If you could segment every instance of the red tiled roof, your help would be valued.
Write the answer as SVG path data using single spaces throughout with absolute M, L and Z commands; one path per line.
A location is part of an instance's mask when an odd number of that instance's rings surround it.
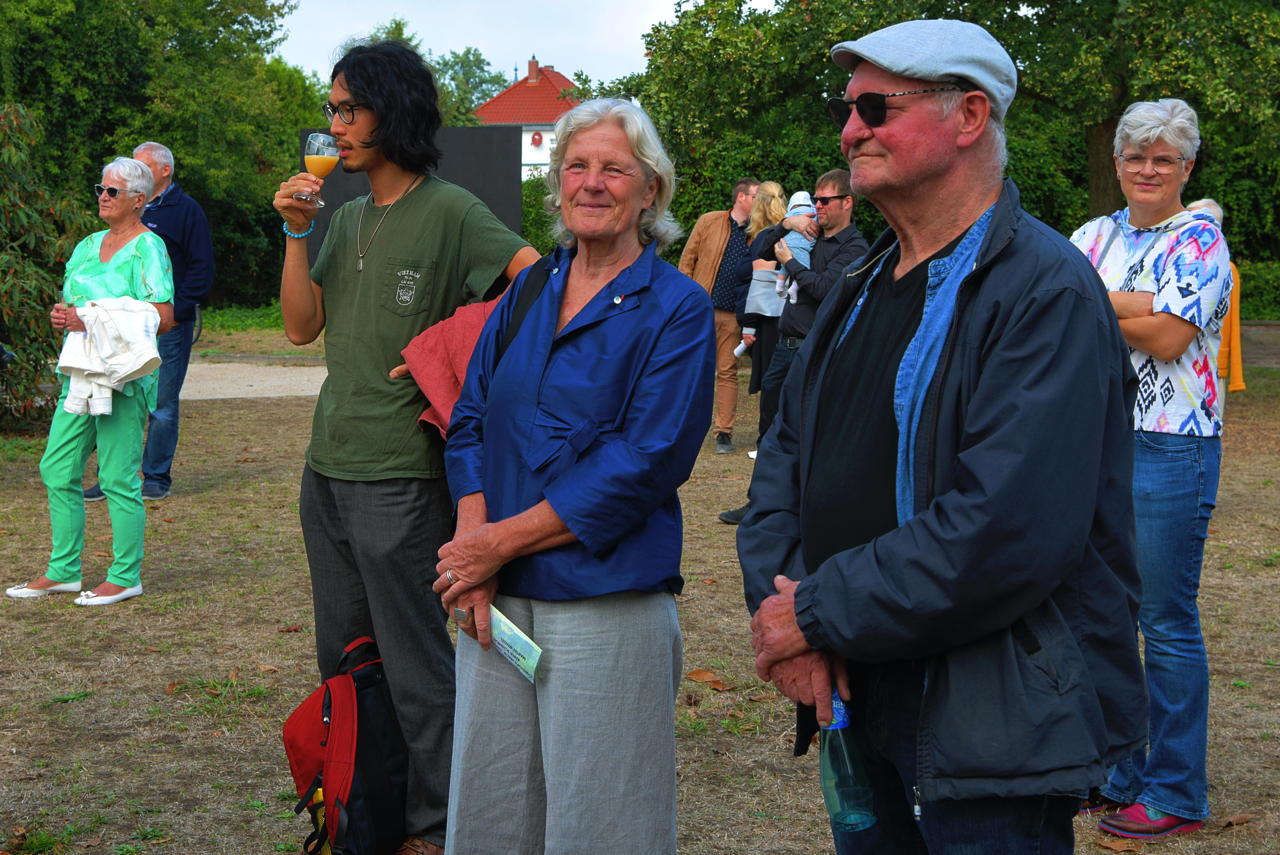
M 559 97 L 563 91 L 575 88 L 574 82 L 550 66 L 538 66 L 535 60 L 530 62 L 530 74 L 521 79 L 477 108 L 475 113 L 483 124 L 552 124 L 564 113 L 580 102 L 576 99 Z

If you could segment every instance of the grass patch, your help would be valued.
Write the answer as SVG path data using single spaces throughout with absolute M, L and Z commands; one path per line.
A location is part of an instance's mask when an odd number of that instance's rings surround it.
M 254 330 L 283 330 L 283 324 L 279 300 L 265 306 L 249 307 L 232 305 L 206 308 L 202 310 L 203 325 L 206 330 L 213 332 L 238 332 Z
M 0 461 L 10 463 L 38 460 L 44 452 L 48 437 L 43 435 L 6 434 L 0 436 Z
M 182 444 L 174 463 L 175 493 L 163 503 L 147 503 L 145 596 L 103 609 L 76 609 L 65 596 L 25 601 L 0 599 L 0 633 L 8 665 L 0 718 L 0 852 L 88 853 L 196 851 L 214 853 L 296 852 L 310 824 L 284 813 L 296 798 L 280 741 L 280 724 L 317 683 L 310 591 L 297 514 L 298 480 L 315 400 L 284 398 L 183 402 Z M 681 495 L 685 519 L 684 566 L 689 583 L 677 601 L 686 650 L 683 670 L 710 669 L 726 685 L 722 691 L 685 679 L 676 710 L 679 851 L 684 855 L 805 855 L 832 851 L 813 753 L 793 758 L 794 716 L 790 703 L 756 679 L 732 528 L 715 516 L 742 503 L 754 464 L 743 454 L 716 456 L 709 441 Z M 1161 855 L 1255 855 L 1280 852 L 1280 797 L 1276 785 L 1276 747 L 1280 742 L 1280 633 L 1275 620 L 1275 571 L 1280 553 L 1280 371 L 1248 368 L 1246 392 L 1229 395 L 1219 502 L 1211 526 L 1200 600 L 1212 674 L 1209 767 L 1213 819 L 1205 832 L 1158 843 Z M 49 532 L 34 451 L 0 461 L 0 563 L 16 581 L 47 554 Z M 97 584 L 110 561 L 109 517 L 101 503 L 87 508 L 86 583 Z M 1076 822 L 1076 855 L 1099 852 L 1093 821 Z M 742 395 L 738 419 L 754 424 L 756 398 Z M 1224 831 L 1217 822 L 1244 813 L 1258 818 Z

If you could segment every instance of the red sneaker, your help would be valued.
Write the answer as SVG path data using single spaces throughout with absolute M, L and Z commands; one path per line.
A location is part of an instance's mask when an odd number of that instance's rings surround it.
M 1140 804 L 1134 804 L 1100 820 L 1097 826 L 1099 830 L 1118 836 L 1128 838 L 1145 839 L 1161 837 L 1172 834 L 1193 832 L 1201 829 L 1204 823 L 1200 820 L 1192 820 L 1167 814 Z

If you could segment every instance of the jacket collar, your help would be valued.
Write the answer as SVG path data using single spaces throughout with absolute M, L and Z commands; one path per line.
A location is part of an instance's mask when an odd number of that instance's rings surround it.
M 654 274 L 654 266 L 657 261 L 656 245 L 652 242 L 644 247 L 640 256 L 597 293 L 560 332 L 557 338 L 613 316 L 639 307 L 643 293 L 649 290 Z M 567 270 L 576 254 L 576 249 L 560 247 L 552 255 L 553 271 L 560 270 L 561 281 L 558 293 L 563 296 L 564 283 L 567 278 Z
M 164 191 L 156 197 L 148 202 L 145 208 L 150 209 L 166 205 L 174 204 L 182 194 L 182 192 L 177 182 L 171 181 Z

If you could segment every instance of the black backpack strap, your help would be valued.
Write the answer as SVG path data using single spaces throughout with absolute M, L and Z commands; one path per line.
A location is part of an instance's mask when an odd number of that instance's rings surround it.
M 532 265 L 517 296 L 509 324 L 505 330 L 497 352 L 497 361 L 501 361 L 502 357 L 513 341 L 528 314 L 542 292 L 549 278 L 550 256 L 544 256 Z

